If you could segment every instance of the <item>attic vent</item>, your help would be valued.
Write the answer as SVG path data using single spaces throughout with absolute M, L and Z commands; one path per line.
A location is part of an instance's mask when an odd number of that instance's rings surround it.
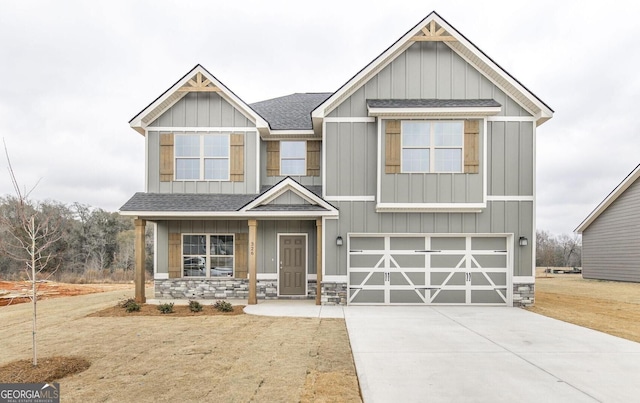
M 448 34 L 443 27 L 439 27 L 433 19 L 429 24 L 421 29 L 422 35 L 417 35 L 410 38 L 414 41 L 456 41 L 456 39 Z
M 203 77 L 201 72 L 198 72 L 194 77 L 187 82 L 187 83 L 177 90 L 179 92 L 218 92 L 221 90 L 216 86 L 209 80 Z

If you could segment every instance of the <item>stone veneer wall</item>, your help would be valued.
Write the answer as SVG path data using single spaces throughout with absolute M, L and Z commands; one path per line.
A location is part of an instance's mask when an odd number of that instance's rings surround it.
M 535 284 L 529 283 L 523 284 L 519 284 L 513 283 L 513 307 L 522 307 L 533 306 L 535 299 L 534 295 L 535 289 Z
M 347 283 L 326 282 L 322 282 L 322 292 L 321 301 L 322 305 L 347 305 Z
M 249 292 L 249 279 L 224 278 L 216 279 L 155 279 L 154 283 L 155 299 L 247 299 Z M 277 280 L 257 280 L 257 299 L 269 299 L 288 298 L 282 296 L 278 298 L 277 291 Z M 290 297 L 293 298 L 315 298 L 316 292 L 316 281 L 311 279 L 308 283 L 308 292 L 306 297 Z

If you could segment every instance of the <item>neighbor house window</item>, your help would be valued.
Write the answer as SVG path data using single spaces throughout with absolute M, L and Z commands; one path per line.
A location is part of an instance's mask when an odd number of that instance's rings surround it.
M 407 173 L 452 172 L 463 172 L 463 152 L 464 124 L 460 121 L 402 121 L 402 172 Z
M 280 166 L 280 174 L 284 176 L 287 175 L 306 175 L 306 141 L 280 141 L 280 157 L 281 161 Z
M 229 180 L 229 157 L 230 153 L 229 134 L 192 134 L 188 135 L 175 135 L 175 154 L 176 180 Z
M 233 277 L 234 261 L 234 235 L 187 234 L 183 235 L 183 277 Z

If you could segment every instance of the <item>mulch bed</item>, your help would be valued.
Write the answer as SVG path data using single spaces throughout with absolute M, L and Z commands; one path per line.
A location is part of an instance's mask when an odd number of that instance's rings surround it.
M 138 316 L 158 316 L 175 317 L 198 316 L 218 316 L 216 315 L 227 316 L 240 315 L 244 314 L 244 305 L 234 305 L 232 312 L 221 312 L 209 305 L 203 305 L 203 310 L 199 312 L 191 312 L 188 305 L 174 305 L 172 313 L 163 314 L 158 309 L 158 305 L 148 304 L 141 304 L 140 311 L 127 312 L 123 307 L 117 306 L 107 308 L 88 315 L 90 317 L 115 317 Z
M 55 356 L 53 357 L 44 357 L 38 359 L 38 365 L 34 367 L 32 364 L 32 359 L 26 359 L 11 362 L 0 367 L 0 383 L 38 383 L 45 382 L 50 383 L 70 375 L 84 371 L 90 367 L 91 363 L 87 360 L 81 357 L 71 357 Z

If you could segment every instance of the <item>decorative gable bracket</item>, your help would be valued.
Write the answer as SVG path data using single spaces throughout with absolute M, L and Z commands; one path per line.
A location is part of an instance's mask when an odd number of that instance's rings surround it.
M 176 92 L 218 92 L 222 90 L 216 86 L 208 79 L 204 77 L 201 72 L 197 72 L 196 76 L 188 81 L 181 87 Z
M 424 35 L 417 35 L 412 37 L 411 40 L 416 41 L 440 41 L 451 42 L 456 41 L 456 38 L 448 34 L 444 28 L 438 26 L 434 20 L 431 20 L 430 24 L 422 28 L 421 31 Z

